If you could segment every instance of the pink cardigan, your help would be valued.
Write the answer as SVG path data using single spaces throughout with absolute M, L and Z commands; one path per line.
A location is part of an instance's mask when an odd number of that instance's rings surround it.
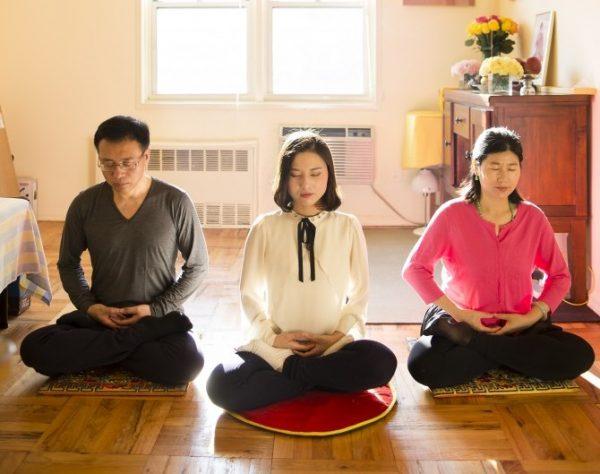
M 545 301 L 554 312 L 570 287 L 570 274 L 554 236 L 551 225 L 541 210 L 531 202 L 522 202 L 513 221 L 501 227 L 499 235 L 495 235 L 495 225 L 482 219 L 479 215 L 475 206 L 459 198 L 444 203 L 435 214 L 424 233 L 412 250 L 403 268 L 403 277 L 418 293 L 425 302 L 429 304 L 445 294 L 461 308 L 477 310 L 490 313 L 513 313 L 524 314 L 530 311 L 532 300 L 532 285 L 531 274 L 536 266 L 548 275 L 540 300 Z M 434 264 L 441 259 L 444 265 L 442 289 L 435 281 L 433 275 Z

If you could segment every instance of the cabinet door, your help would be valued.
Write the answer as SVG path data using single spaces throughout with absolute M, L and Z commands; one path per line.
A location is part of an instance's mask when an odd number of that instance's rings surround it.
M 459 187 L 463 180 L 468 174 L 470 166 L 470 157 L 469 153 L 471 149 L 471 140 L 462 136 L 463 135 L 453 134 L 454 147 L 453 166 L 452 165 L 453 185 L 455 187 Z
M 470 109 L 470 131 L 471 147 L 473 146 L 476 140 L 482 132 L 486 129 L 490 127 L 491 121 L 491 112 L 485 109 L 476 108 L 475 106 Z
M 452 149 L 451 178 L 453 188 L 459 187 L 469 170 L 468 154 L 471 145 L 470 136 L 470 117 L 469 106 L 461 103 L 452 103 L 452 131 L 451 135 Z
M 521 137 L 524 157 L 521 180 L 518 188 L 523 197 L 539 205 L 548 216 L 587 216 L 588 177 L 587 162 L 587 107 L 573 104 L 552 103 L 550 97 L 547 103 L 529 105 L 513 104 L 509 107 L 498 107 L 494 119 L 495 123 L 506 126 L 516 131 Z
M 452 169 L 453 155 L 453 144 L 452 121 L 452 103 L 448 101 L 445 101 L 443 111 L 443 153 L 442 174 L 444 178 L 443 181 L 442 200 L 444 201 L 453 197 L 453 189 L 454 185 Z
M 450 167 L 452 162 L 452 106 L 451 102 L 446 101 L 444 102 L 443 119 L 443 146 L 444 144 L 443 153 L 443 163 L 444 167 Z
M 454 119 L 453 132 L 452 138 L 454 142 L 453 181 L 455 187 L 459 186 L 469 173 L 470 167 L 470 153 L 478 136 L 491 125 L 491 113 L 489 110 L 473 107 L 468 108 L 460 104 L 455 104 L 455 115 L 458 114 L 460 121 Z

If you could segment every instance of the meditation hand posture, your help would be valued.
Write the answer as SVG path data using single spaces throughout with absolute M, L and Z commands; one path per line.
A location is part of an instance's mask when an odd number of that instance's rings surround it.
M 375 341 L 365 340 L 354 341 L 350 331 L 364 333 L 365 313 L 367 304 L 368 274 L 366 247 L 361 227 L 355 217 L 335 211 L 341 204 L 337 191 L 331 152 L 322 138 L 312 132 L 296 132 L 288 137 L 280 153 L 278 185 L 274 198 L 281 210 L 260 216 L 251 228 L 246 242 L 241 280 L 241 297 L 242 309 L 251 324 L 250 342 L 239 348 L 232 361 L 216 366 L 207 383 L 208 394 L 215 404 L 231 411 L 248 410 L 298 396 L 313 388 L 350 392 L 372 388 L 388 383 L 396 368 L 396 357 L 387 347 Z
M 98 152 L 99 164 L 106 181 L 82 192 L 73 201 L 68 211 L 61 243 L 58 267 L 62 283 L 77 310 L 58 319 L 57 324 L 38 329 L 27 336 L 20 347 L 23 362 L 43 374 L 51 376 L 75 372 L 116 363 L 145 379 L 163 384 L 180 384 L 192 380 L 203 367 L 203 359 L 192 336 L 188 332 L 192 326 L 188 318 L 181 313 L 181 305 L 196 289 L 207 270 L 207 254 L 201 227 L 190 198 L 179 189 L 146 175 L 150 137 L 147 125 L 131 117 L 116 116 L 102 123 L 95 134 L 94 143 Z M 86 281 L 81 264 L 81 254 L 87 249 L 90 253 L 92 268 L 91 289 Z M 177 278 L 176 262 L 178 250 L 185 260 L 181 277 Z
M 550 323 L 550 313 L 557 308 L 570 287 L 570 274 L 555 239 L 551 225 L 541 210 L 532 203 L 523 201 L 516 188 L 521 174 L 522 148 L 518 135 L 504 128 L 492 128 L 483 132 L 474 144 L 470 173 L 463 185 L 463 197 L 447 202 L 437 211 L 423 235 L 412 250 L 403 268 L 403 277 L 430 306 L 425 314 L 420 338 L 409 354 L 408 369 L 415 380 L 432 388 L 450 386 L 467 382 L 489 370 L 503 366 L 523 374 L 545 380 L 572 379 L 589 369 L 594 360 L 594 352 L 587 341 Z M 532 273 L 536 267 L 545 272 L 547 279 L 542 293 L 535 302 L 532 298 Z M 440 259 L 443 263 L 443 285 L 440 290 L 433 277 L 434 264 Z

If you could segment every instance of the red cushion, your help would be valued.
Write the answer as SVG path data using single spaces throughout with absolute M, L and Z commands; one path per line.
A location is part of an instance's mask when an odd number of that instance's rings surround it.
M 326 436 L 340 433 L 354 429 L 376 421 L 386 415 L 392 408 L 396 401 L 396 394 L 389 384 L 377 388 L 355 393 L 344 393 L 320 391 L 311 391 L 299 397 L 256 409 L 237 413 L 229 412 L 232 416 L 247 423 L 269 430 L 303 436 Z

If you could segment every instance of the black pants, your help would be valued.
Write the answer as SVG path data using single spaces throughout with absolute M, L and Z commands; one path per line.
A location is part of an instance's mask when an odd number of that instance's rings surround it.
M 583 339 L 576 335 L 563 331 L 561 327 L 553 325 L 549 320 L 537 323 L 518 334 L 496 336 L 478 332 L 467 346 L 458 346 L 441 336 L 421 336 L 412 349 L 408 358 L 408 370 L 416 381 L 432 388 L 451 386 L 468 382 L 491 369 L 506 367 L 525 375 L 545 380 L 573 379 L 589 369 L 594 361 L 594 352 L 591 346 Z M 430 318 L 439 317 L 443 310 L 432 305 L 426 312 L 423 327 Z
M 81 311 L 75 311 L 62 316 L 56 324 L 40 328 L 27 335 L 21 345 L 21 358 L 26 365 L 45 375 L 52 376 L 79 372 L 85 370 L 114 364 L 118 364 L 140 377 L 153 382 L 169 385 L 175 385 L 192 381 L 203 367 L 204 361 L 202 355 L 198 350 L 193 337 L 187 332 L 161 332 L 157 321 L 152 321 L 154 327 L 150 330 L 139 322 L 129 328 L 114 330 L 100 324 Z
M 217 366 L 211 374 L 207 382 L 207 392 L 214 404 L 231 411 L 242 411 L 256 408 L 298 396 L 313 388 L 335 391 L 350 392 L 359 391 L 380 386 L 390 381 L 395 372 L 397 361 L 392 351 L 379 342 L 368 340 L 360 340 L 348 344 L 335 353 L 322 357 L 305 358 L 293 355 L 286 359 L 281 373 L 274 370 L 268 363 L 258 356 L 249 352 L 239 352 L 228 362 Z

